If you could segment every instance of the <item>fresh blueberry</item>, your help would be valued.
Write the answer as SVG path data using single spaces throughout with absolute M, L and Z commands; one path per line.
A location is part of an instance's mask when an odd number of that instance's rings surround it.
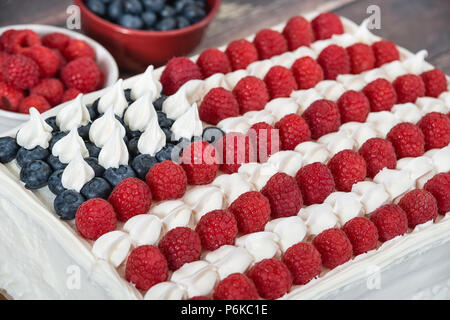
M 89 142 L 85 142 L 86 148 L 88 149 L 89 155 L 89 156 L 94 158 L 98 158 L 99 154 L 101 150 L 101 149 L 96 146 L 91 142 L 87 141 Z
M 207 8 L 207 4 L 205 0 L 193 0 L 193 3 L 197 6 L 205 10 Z
M 176 161 L 178 160 L 176 154 L 175 155 L 174 159 L 172 159 L 172 153 L 175 147 L 176 146 L 172 144 L 168 144 L 160 150 L 155 156 L 158 161 L 161 162 L 167 160 L 171 160 Z
M 162 107 L 164 102 L 167 98 L 165 95 L 161 95 L 161 97 L 154 101 L 153 104 L 155 108 L 156 111 L 162 111 Z
M 119 24 L 124 27 L 126 28 L 133 29 L 141 29 L 143 26 L 143 22 L 141 18 L 140 17 L 129 14 L 123 14 L 119 19 Z
M 201 8 L 195 5 L 187 4 L 189 5 L 186 5 L 183 11 L 183 13 L 184 17 L 190 21 L 191 23 L 195 23 L 199 21 L 204 18 L 206 14 L 204 9 Z
M 148 28 L 153 26 L 157 20 L 157 16 L 154 12 L 149 10 L 143 13 L 142 13 L 141 17 L 146 27 Z
M 202 136 L 192 136 L 190 140 L 192 142 L 201 141 L 203 140 Z
M 166 143 L 168 143 L 172 141 L 172 132 L 169 128 L 163 127 L 161 128 L 164 133 L 166 137 Z
M 11 137 L 3 137 L 1 138 L 0 139 L 0 163 L 7 163 L 15 159 L 19 149 L 21 147 L 17 144 L 15 139 Z
M 48 186 L 50 190 L 53 194 L 58 195 L 65 191 L 66 190 L 63 186 L 61 181 L 64 170 L 57 170 L 52 173 L 48 181 Z
M 129 142 L 129 138 L 125 135 L 123 138 L 124 141 L 127 146 L 128 146 Z
M 203 135 L 202 133 L 203 140 L 209 143 L 213 143 L 212 144 L 220 140 L 225 134 L 220 128 L 214 127 L 208 127 L 203 130 Z
M 30 162 L 23 167 L 20 172 L 20 180 L 25 183 L 25 188 L 30 189 L 38 189 L 44 187 L 48 182 L 49 178 L 52 173 L 50 166 L 45 162 L 41 160 L 35 160 Z
M 52 137 L 49 143 L 49 148 L 50 152 L 52 150 L 54 145 L 60 140 L 66 136 L 68 134 L 65 132 L 61 132 L 61 131 L 59 132 L 55 132 Z
M 17 153 L 16 159 L 20 167 L 23 167 L 29 163 L 35 160 L 45 160 L 49 155 L 50 154 L 48 150 L 43 148 L 39 146 L 38 146 L 33 149 L 29 150 L 22 148 L 21 147 Z
M 177 25 L 175 18 L 171 17 L 167 17 L 162 19 L 156 24 L 156 30 L 161 31 L 167 31 L 171 30 L 176 29 Z
M 166 5 L 160 12 L 160 16 L 164 18 L 171 17 L 173 17 L 175 15 L 175 11 L 173 7 L 169 5 Z
M 89 132 L 91 127 L 91 123 L 88 124 L 84 126 L 82 126 L 78 128 L 78 133 L 80 137 L 86 140 L 90 139 L 89 138 Z
M 126 127 L 126 125 L 123 119 L 123 118 L 118 115 L 115 115 L 115 118 L 120 122 L 122 126 Z
M 94 101 L 94 102 L 91 106 L 87 108 L 89 112 L 90 116 L 92 122 L 100 116 L 98 109 L 98 106 L 100 98 L 99 98 Z
M 164 7 L 166 2 L 166 0 L 142 0 L 142 2 L 146 8 L 152 11 L 157 12 L 161 11 Z
M 139 178 L 145 180 L 146 175 L 154 165 L 158 163 L 158 160 L 154 157 L 144 154 L 140 154 L 142 155 L 139 155 L 133 160 L 131 165 Z
M 84 185 L 80 192 L 86 199 L 101 198 L 107 200 L 112 191 L 112 188 L 110 184 L 104 179 L 99 177 L 96 177 Z
M 138 155 L 139 154 L 138 145 L 139 138 L 137 137 L 135 138 L 130 139 L 127 145 L 128 146 L 128 150 L 132 157 L 134 157 Z
M 174 152 L 175 155 L 176 153 L 180 157 L 184 149 L 190 145 L 192 143 L 191 140 L 183 138 L 182 137 L 176 145 L 176 149 L 175 147 L 177 153 Z
M 98 164 L 98 160 L 97 159 L 92 157 L 89 157 L 84 159 L 91 167 L 94 171 L 96 177 L 102 177 L 105 171 L 105 168 Z
M 190 22 L 186 18 L 182 16 L 179 16 L 176 18 L 177 22 L 177 27 L 180 29 L 185 28 L 189 26 L 190 26 Z
M 86 2 L 86 6 L 94 13 L 100 16 L 104 16 L 106 12 L 106 8 L 104 3 L 102 1 L 98 0 L 89 0 Z
M 127 125 L 126 130 L 127 136 L 129 139 L 138 138 L 142 135 L 142 132 L 138 131 L 140 130 L 132 131 L 131 130 Z
M 187 3 L 187 1 L 185 0 L 176 0 L 173 5 L 174 7 L 175 12 L 178 13 L 182 12 L 184 8 Z
M 108 17 L 113 21 L 118 21 L 119 18 L 122 14 L 122 0 L 113 0 L 108 7 L 107 12 Z
M 66 220 L 73 220 L 79 207 L 82 205 L 85 199 L 81 194 L 73 190 L 67 190 L 57 195 L 54 201 L 54 208 L 56 213 L 61 219 Z
M 142 3 L 138 0 L 124 0 L 123 5 L 125 13 L 128 13 L 134 15 L 140 14 L 143 10 L 143 8 Z
M 167 118 L 167 116 L 164 112 L 160 111 L 157 111 L 158 121 L 158 122 L 161 128 L 162 127 L 169 128 L 173 125 L 174 121 L 173 119 Z
M 59 131 L 59 129 L 56 123 L 56 116 L 52 116 L 54 117 L 50 117 L 46 119 L 45 118 L 45 122 L 52 127 L 53 131 Z
M 136 177 L 136 175 L 134 171 L 130 166 L 123 165 L 118 168 L 110 168 L 106 170 L 103 176 L 110 184 L 114 187 L 123 180 L 130 177 Z
M 65 169 L 67 166 L 67 164 L 63 164 L 59 159 L 59 157 L 55 156 L 52 154 L 51 153 L 48 157 L 46 162 L 50 165 L 52 169 L 56 171 L 59 170 Z
M 130 104 L 134 102 L 134 101 L 131 97 L 131 89 L 125 89 L 124 92 L 125 97 L 129 105 Z

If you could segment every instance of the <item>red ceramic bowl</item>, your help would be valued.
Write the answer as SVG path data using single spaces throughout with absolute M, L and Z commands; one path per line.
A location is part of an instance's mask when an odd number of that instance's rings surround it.
M 110 22 L 96 15 L 86 7 L 83 0 L 74 0 L 75 4 L 79 6 L 81 11 L 81 19 L 83 32 L 98 41 L 108 49 L 114 57 L 121 68 L 132 71 L 141 72 L 150 64 L 157 66 L 163 65 L 171 58 L 177 56 L 184 56 L 191 52 L 200 42 L 205 32 L 207 27 L 217 13 L 221 4 L 221 0 L 208 0 L 210 10 L 207 16 L 199 22 L 186 28 L 169 31 L 148 31 L 129 29 Z

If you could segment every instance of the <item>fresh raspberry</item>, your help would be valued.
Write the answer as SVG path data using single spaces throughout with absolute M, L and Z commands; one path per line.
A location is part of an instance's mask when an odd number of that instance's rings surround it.
M 295 179 L 301 191 L 305 205 L 320 204 L 335 190 L 335 184 L 333 176 L 328 168 L 325 164 L 319 162 L 315 162 L 302 167 L 297 173 Z
M 4 81 L 3 73 L 2 72 L 2 68 L 3 70 L 2 66 L 4 62 L 9 56 L 9 54 L 5 52 L 1 51 L 0 52 L 0 81 Z
M 269 94 L 265 82 L 260 79 L 253 76 L 248 76 L 241 79 L 237 84 L 233 90 L 233 94 L 238 102 L 240 110 L 240 114 L 245 114 L 246 112 L 253 111 L 263 110 L 266 104 L 269 100 Z
M 259 163 L 263 163 L 267 161 L 270 156 L 276 152 L 280 151 L 280 144 L 279 131 L 267 123 L 263 122 L 259 122 L 253 125 L 252 125 L 247 134 L 253 142 L 252 145 L 256 147 L 257 156 L 257 160 Z
M 359 154 L 365 159 L 367 166 L 367 176 L 373 179 L 378 172 L 384 168 L 395 169 L 397 161 L 395 150 L 391 142 L 387 140 L 379 138 L 371 138 L 364 143 L 359 150 Z
M 322 13 L 312 20 L 312 26 L 315 36 L 315 40 L 322 40 L 331 38 L 335 34 L 344 34 L 344 29 L 340 17 L 333 13 Z
M 405 74 L 407 75 L 400 76 L 393 82 L 393 86 L 396 90 L 398 103 L 402 103 L 415 102 L 417 98 L 425 96 L 425 86 L 421 77 L 413 74 Z
M 5 82 L 0 82 L 0 109 L 4 109 L 9 111 L 13 111 L 13 112 L 17 111 L 19 104 L 24 98 L 24 94 L 23 91 L 15 87 L 10 85 Z
M 146 177 L 146 181 L 151 190 L 153 198 L 157 201 L 176 199 L 181 198 L 185 193 L 187 185 L 187 179 L 186 174 L 180 165 L 170 160 L 166 160 L 153 166 L 147 174 Z
M 99 69 L 99 73 L 100 73 L 99 77 L 99 81 L 97 85 L 97 90 L 102 89 L 105 82 L 105 72 L 104 74 L 103 70 Z
M 253 62 L 258 61 L 258 53 L 256 47 L 250 42 L 243 39 L 241 40 L 232 41 L 228 46 L 225 52 L 227 55 L 231 64 L 233 70 L 246 69 L 248 65 Z
M 269 200 L 259 192 L 255 191 L 251 191 L 245 193 L 240 196 L 230 205 L 229 209 L 235 216 L 238 226 L 239 231 L 245 234 L 256 232 L 263 231 L 266 224 L 270 218 L 271 212 Z
M 286 39 L 288 43 L 289 50 L 293 51 L 302 46 L 309 46 L 314 40 L 314 34 L 310 22 L 301 16 L 296 16 L 289 19 L 282 33 Z
M 352 245 L 353 249 L 353 254 L 356 256 L 365 253 L 374 249 L 376 249 L 378 242 L 378 231 L 374 223 L 368 219 L 363 217 L 356 217 L 345 223 L 342 229 L 345 233 L 349 239 Z
M 231 92 L 223 88 L 214 88 L 208 92 L 204 98 L 199 108 L 199 115 L 201 120 L 211 124 L 215 125 L 222 120 L 230 117 L 234 117 L 239 115 L 239 105 L 236 99 Z
M 443 215 L 450 211 L 450 173 L 448 172 L 446 173 L 441 173 L 436 175 L 425 184 L 424 189 L 429 192 L 434 196 L 437 201 L 438 208 L 441 215 Z
M 60 59 L 58 55 L 51 49 L 41 46 L 35 46 L 35 47 L 24 49 L 22 54 L 30 58 L 38 65 L 41 77 L 45 78 L 54 76 L 58 71 L 60 67 Z
M 67 60 L 62 54 L 61 52 L 56 49 L 50 49 L 58 56 L 59 62 L 59 70 L 60 70 L 67 65 L 68 61 Z
M 394 105 L 397 101 L 397 95 L 395 90 L 391 83 L 385 79 L 380 78 L 373 81 L 368 84 L 363 88 L 363 92 L 369 100 L 372 113 L 373 112 L 386 111 L 390 111 Z
M 357 153 L 351 150 L 346 149 L 341 151 L 332 157 L 328 164 L 328 168 L 329 168 L 334 178 L 335 184 L 338 191 L 350 192 L 352 188 L 353 184 L 364 180 L 367 175 L 366 163 L 363 157 Z
M 381 40 L 372 44 L 372 48 L 375 56 L 375 67 L 379 67 L 386 63 L 401 59 L 400 58 L 400 55 L 395 43 L 392 42 L 387 40 Z
M 259 298 L 257 290 L 253 282 L 247 277 L 243 274 L 239 273 L 233 273 L 226 277 L 226 278 L 219 282 L 214 291 L 214 300 L 256 300 Z
M 286 39 L 277 31 L 269 29 L 263 29 L 257 33 L 255 37 L 253 42 L 258 52 L 260 60 L 268 59 L 274 56 L 279 55 L 287 51 L 288 51 L 288 45 Z
M 100 70 L 96 64 L 93 59 L 86 57 L 82 57 L 74 60 L 68 63 L 61 71 L 61 78 L 67 88 L 74 88 L 84 93 L 88 93 L 93 91 L 97 88 L 100 81 Z
M 318 83 L 324 79 L 324 74 L 321 66 L 317 62 L 317 61 L 308 56 L 297 59 L 291 67 L 291 70 L 297 83 L 299 89 L 309 89 L 315 87 L 317 83 Z
M 311 140 L 311 132 L 309 127 L 305 119 L 298 115 L 293 113 L 285 116 L 279 121 L 275 125 L 275 129 L 279 130 L 279 137 L 281 145 L 282 150 L 294 150 L 295 147 L 302 142 Z
M 442 113 L 432 112 L 427 114 L 421 119 L 417 125 L 422 131 L 424 135 L 425 141 L 425 150 L 428 150 L 436 148 L 442 148 L 446 146 L 450 143 L 450 118 Z
M 370 216 L 370 220 L 376 225 L 378 232 L 380 241 L 384 242 L 392 239 L 407 232 L 408 226 L 407 214 L 403 210 L 402 208 L 397 205 L 393 204 L 387 204 L 389 205 L 384 205 L 375 210 Z
M 274 99 L 282 97 L 289 97 L 293 90 L 297 90 L 297 84 L 295 79 L 293 75 L 290 70 L 282 66 L 273 66 L 269 71 L 264 78 L 264 82 L 266 83 L 271 99 Z
M 284 254 L 282 258 L 282 262 L 287 266 L 291 273 L 293 278 L 293 283 L 296 285 L 302 285 L 306 284 L 316 277 L 321 273 L 322 265 L 321 256 L 317 249 L 313 245 L 309 243 L 304 242 L 300 242 L 290 247 Z
M 25 49 L 41 45 L 41 40 L 38 34 L 33 31 L 29 29 L 22 30 L 18 30 L 12 33 L 8 37 L 8 42 L 5 43 L 5 49 L 8 53 L 15 54 L 22 54 Z
M 30 94 L 43 96 L 49 102 L 51 106 L 55 106 L 60 103 L 64 92 L 64 86 L 60 80 L 53 78 L 45 78 L 47 79 L 42 79 L 39 83 L 30 90 Z
M 406 157 L 416 157 L 420 156 L 424 153 L 425 149 L 425 142 L 424 135 L 420 129 L 420 128 L 411 123 L 405 122 L 396 125 L 391 129 L 387 135 L 387 139 L 391 142 L 395 149 L 396 153 L 398 159 Z
M 147 184 L 137 178 L 128 178 L 121 181 L 114 189 L 110 195 L 108 200 L 114 208 L 117 214 L 118 221 L 126 221 L 134 216 L 147 213 L 149 211 L 152 201 L 152 196 L 151 191 Z
M 341 121 L 342 123 L 353 122 L 365 122 L 370 111 L 370 104 L 368 99 L 363 93 L 352 90 L 350 90 L 343 93 L 338 100 L 337 103 L 340 113 Z
M 230 63 L 226 54 L 220 50 L 212 48 L 213 49 L 208 49 L 202 52 L 199 57 L 196 63 L 199 67 L 202 73 L 204 78 L 207 78 L 212 75 L 218 73 L 226 74 L 232 71 Z
M 447 82 L 445 74 L 438 68 L 425 72 L 420 75 L 423 81 L 425 86 L 426 96 L 433 97 L 437 97 L 443 92 L 447 91 Z
M 309 127 L 311 131 L 311 135 L 312 139 L 318 139 L 322 136 L 329 133 L 334 132 L 338 130 L 341 124 L 340 115 L 339 110 L 337 106 L 333 101 L 322 99 L 314 102 L 308 107 L 302 115 Z
M 332 228 L 324 231 L 317 235 L 313 240 L 313 244 L 320 253 L 321 254 L 322 262 L 323 266 L 329 269 L 333 269 L 338 266 L 348 261 L 352 256 L 353 249 L 350 241 L 344 231 L 337 228 Z
M 347 51 L 343 48 L 337 45 L 332 44 L 325 48 L 319 55 L 317 61 L 321 66 L 323 70 L 325 79 L 330 80 L 335 80 L 339 74 L 348 74 L 351 72 L 350 61 Z
M 2 69 L 2 73 L 4 78 L 7 83 L 21 89 L 29 89 L 38 83 L 39 79 L 39 68 L 37 64 L 31 59 L 22 55 L 12 55 L 7 57 L 3 63 Z
M 180 87 L 185 83 L 190 80 L 197 79 L 203 79 L 202 74 L 200 68 L 193 62 L 189 59 L 184 57 L 177 57 L 171 59 L 167 64 L 161 76 L 160 80 L 164 89 L 164 93 L 167 95 L 172 95 L 177 92 Z
M 78 230 L 83 237 L 90 240 L 97 240 L 101 236 L 116 229 L 117 221 L 114 209 L 106 200 L 95 198 L 96 199 L 91 199 L 83 203 L 78 209 L 76 213 L 75 222 Z
M 221 138 L 215 145 L 218 151 L 218 156 L 220 165 L 220 169 L 224 172 L 230 174 L 238 172 L 238 170 L 243 163 L 256 162 L 253 144 L 251 144 L 250 138 L 240 133 L 234 132 L 230 132 Z
M 202 301 L 213 300 L 209 297 L 205 296 L 197 296 L 190 298 L 187 300 L 198 301 Z
M 186 173 L 188 183 L 192 185 L 203 185 L 211 183 L 216 176 L 219 167 L 216 150 L 214 146 L 205 141 L 196 141 L 183 150 L 181 161 L 181 165 Z
M 200 237 L 202 245 L 205 250 L 215 250 L 224 245 L 233 245 L 238 232 L 237 222 L 233 214 L 226 210 L 214 210 L 202 216 L 195 229 Z
M 18 31 L 18 30 L 13 29 L 9 29 L 1 34 L 0 37 L 0 47 L 4 50 L 9 53 L 8 50 L 8 46 L 11 42 L 12 37 L 15 36 Z
M 77 39 L 70 39 L 69 42 L 65 48 L 62 52 L 66 59 L 70 61 L 80 58 L 86 57 L 90 58 L 94 60 L 96 59 L 96 54 L 94 49 L 85 41 Z
M 74 99 L 80 94 L 81 94 L 81 90 L 80 92 L 79 90 L 74 88 L 71 88 L 65 91 L 64 92 L 61 98 L 61 103 L 62 103 L 73 100 Z
M 198 260 L 200 257 L 202 247 L 201 246 L 201 241 L 199 235 L 193 230 L 187 227 L 178 227 L 171 230 L 160 240 L 158 247 L 163 255 L 166 257 L 168 264 L 170 270 L 176 270 L 183 266 L 184 264 Z
M 128 281 L 135 284 L 137 289 L 146 291 L 156 284 L 166 281 L 168 278 L 168 266 L 167 261 L 158 248 L 150 245 L 144 245 L 138 247 L 132 251 L 128 258 L 126 263 L 125 276 Z
M 253 266 L 249 272 L 249 278 L 252 279 L 257 289 L 260 296 L 265 299 L 273 300 L 281 297 L 288 292 L 292 285 L 292 276 L 287 266 L 279 260 L 273 259 L 264 259 Z
M 47 47 L 54 49 L 57 49 L 60 53 L 64 52 L 64 50 L 68 45 L 70 41 L 70 37 L 68 35 L 61 33 L 57 32 L 53 32 L 46 35 L 42 37 L 42 44 Z
M 410 191 L 403 196 L 400 201 L 398 205 L 406 212 L 408 220 L 408 226 L 413 229 L 418 225 L 426 222 L 431 220 L 435 220 L 438 214 L 438 207 L 437 202 L 433 195 L 429 191 L 416 189 Z
M 371 46 L 361 43 L 358 43 L 346 48 L 350 60 L 351 70 L 351 74 L 360 74 L 361 72 L 373 69 L 375 65 L 375 57 Z
M 29 109 L 33 107 L 37 109 L 40 113 L 43 113 L 51 109 L 51 107 L 47 100 L 43 97 L 38 95 L 30 95 L 22 100 L 19 104 L 18 109 L 17 111 L 21 113 L 27 114 L 29 113 Z

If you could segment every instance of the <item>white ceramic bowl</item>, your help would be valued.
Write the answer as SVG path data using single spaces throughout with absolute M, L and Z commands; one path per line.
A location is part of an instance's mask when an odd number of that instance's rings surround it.
M 113 57 L 102 45 L 88 37 L 80 33 L 63 28 L 53 26 L 32 24 L 24 24 L 20 25 L 12 25 L 0 28 L 0 34 L 10 29 L 15 29 L 19 30 L 24 29 L 31 29 L 41 36 L 54 32 L 58 32 L 66 34 L 72 38 L 83 40 L 93 47 L 96 53 L 96 62 L 105 75 L 105 80 L 104 87 L 110 86 L 118 80 L 119 74 L 119 69 Z M 0 134 L 18 126 L 29 119 L 29 115 L 19 113 L 0 110 Z

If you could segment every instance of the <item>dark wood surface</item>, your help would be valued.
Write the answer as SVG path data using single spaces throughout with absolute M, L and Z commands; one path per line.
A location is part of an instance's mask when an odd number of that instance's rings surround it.
M 218 15 L 209 28 L 205 37 L 200 45 L 193 53 L 197 53 L 206 48 L 219 46 L 227 43 L 234 39 L 246 36 L 266 27 L 286 21 L 291 16 L 315 10 L 324 11 L 331 10 L 358 23 L 362 22 L 367 16 L 366 10 L 369 5 L 378 5 L 381 9 L 381 29 L 373 32 L 414 52 L 425 49 L 429 52 L 428 61 L 450 74 L 450 26 L 449 22 L 450 12 L 450 0 L 338 0 L 334 1 L 318 0 L 222 0 L 223 4 Z M 66 19 L 66 8 L 73 3 L 69 0 L 0 0 L 0 26 L 16 24 L 34 23 L 64 26 Z M 123 78 L 130 75 L 126 73 L 122 73 Z

